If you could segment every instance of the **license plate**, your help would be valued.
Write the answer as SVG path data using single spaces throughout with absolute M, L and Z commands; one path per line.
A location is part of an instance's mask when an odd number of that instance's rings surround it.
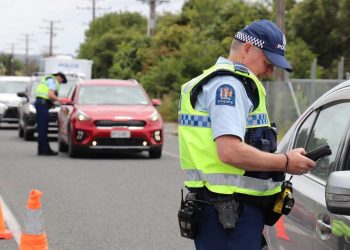
M 130 138 L 130 131 L 111 131 L 111 138 Z

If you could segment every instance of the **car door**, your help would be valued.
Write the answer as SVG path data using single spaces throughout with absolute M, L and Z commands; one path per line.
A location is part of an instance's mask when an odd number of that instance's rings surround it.
M 313 202 L 316 207 L 313 213 L 314 222 L 312 225 L 313 244 L 312 249 L 338 249 L 338 235 L 332 228 L 334 219 L 342 221 L 338 216 L 334 215 L 327 210 L 325 200 L 325 189 L 327 178 L 331 172 L 339 168 L 343 164 L 339 160 L 342 150 L 341 146 L 347 133 L 349 128 L 350 106 L 350 102 L 347 101 L 343 102 L 338 102 L 323 106 L 316 111 L 317 115 L 314 123 L 307 134 L 300 130 L 298 132 L 295 147 L 305 147 L 306 151 L 309 151 L 325 144 L 329 145 L 333 154 L 318 161 L 316 167 L 305 176 L 309 179 L 307 188 L 310 189 L 312 196 L 307 197 L 308 203 Z
M 349 223 L 347 218 L 332 214 L 327 210 L 325 200 L 325 189 L 327 178 L 332 171 L 341 169 L 343 164 L 339 160 L 342 153 L 342 146 L 346 143 L 344 140 L 349 129 L 350 107 L 350 101 L 333 100 L 332 102 L 324 104 L 308 114 L 300 123 L 293 133 L 289 133 L 285 145 L 281 146 L 284 150 L 301 147 L 305 148 L 307 152 L 312 150 L 325 144 L 329 145 L 332 151 L 332 155 L 319 160 L 315 168 L 307 174 L 300 176 L 293 176 L 292 180 L 295 198 L 295 204 L 290 214 L 285 217 L 283 232 L 281 238 L 281 232 L 275 226 L 275 231 L 269 229 L 269 239 L 273 249 L 308 249 L 350 249 L 350 248 L 340 248 L 341 244 L 346 243 L 350 238 Z
M 69 104 L 65 104 L 61 105 L 61 108 L 58 115 L 59 125 L 59 135 L 67 144 L 68 142 L 68 129 L 70 121 L 70 117 L 72 112 L 74 108 L 74 101 L 77 85 L 74 86 L 73 85 L 69 91 L 68 90 L 67 96 L 72 102 Z

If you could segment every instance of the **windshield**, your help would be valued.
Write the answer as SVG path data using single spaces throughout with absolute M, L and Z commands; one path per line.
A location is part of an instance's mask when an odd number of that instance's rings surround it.
M 102 85 L 100 86 L 82 86 L 79 93 L 78 100 L 78 104 L 107 105 L 148 105 L 148 100 L 143 91 L 137 87 L 121 86 L 110 86 Z
M 11 81 L 7 81 L 5 82 L 0 82 L 0 93 L 11 93 L 24 92 L 27 84 L 27 82 L 21 82 Z
M 68 81 L 66 84 L 60 84 L 60 87 L 58 95 L 60 97 L 67 97 L 68 95 L 69 90 L 74 86 L 76 85 L 77 80 Z M 36 97 L 36 86 L 41 82 L 40 78 L 38 81 L 34 82 L 33 81 L 33 85 L 31 89 L 31 97 L 34 98 Z

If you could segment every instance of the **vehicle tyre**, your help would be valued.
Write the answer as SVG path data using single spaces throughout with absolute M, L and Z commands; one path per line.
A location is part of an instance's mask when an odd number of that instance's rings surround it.
M 21 138 L 23 138 L 24 134 L 24 132 L 23 128 L 19 123 L 18 128 L 18 136 Z
M 162 152 L 162 146 L 155 146 L 157 147 L 152 147 L 149 151 L 149 157 L 152 159 L 157 159 L 161 158 Z
M 68 147 L 66 143 L 64 143 L 59 135 L 58 136 L 58 148 L 59 152 L 66 152 L 68 151 Z
M 69 129 L 68 135 L 69 133 L 68 142 L 68 154 L 70 158 L 75 158 L 79 155 L 79 151 L 76 146 L 73 145 L 72 140 L 71 132 Z
M 30 141 L 34 140 L 34 132 L 29 131 L 26 129 L 24 129 L 23 132 L 23 137 L 25 141 Z

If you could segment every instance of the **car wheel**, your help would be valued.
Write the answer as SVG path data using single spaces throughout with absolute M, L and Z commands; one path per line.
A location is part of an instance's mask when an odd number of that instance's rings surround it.
M 79 155 L 79 151 L 76 146 L 73 145 L 72 140 L 71 133 L 69 130 L 68 135 L 69 133 L 68 142 L 68 154 L 70 158 L 74 158 L 78 156 Z
M 18 136 L 21 138 L 23 138 L 24 134 L 24 132 L 23 128 L 19 123 L 18 128 Z
M 157 159 L 161 158 L 162 152 L 162 146 L 155 146 L 157 147 L 152 147 L 149 151 L 149 157 L 152 159 Z
M 24 129 L 23 132 L 23 137 L 25 141 L 30 141 L 34 140 L 34 132 L 29 131 L 26 129 Z
M 61 152 L 66 152 L 68 151 L 68 147 L 67 144 L 64 143 L 59 135 L 58 136 L 58 150 Z

